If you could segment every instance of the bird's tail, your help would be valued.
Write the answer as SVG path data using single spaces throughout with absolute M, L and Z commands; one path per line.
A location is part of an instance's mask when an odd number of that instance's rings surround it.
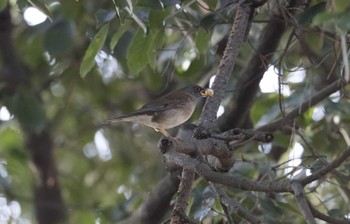
M 108 124 L 116 122 L 121 121 L 121 119 L 117 117 L 116 118 L 112 118 L 104 121 L 103 123 L 106 124 Z
M 123 121 L 128 122 L 130 121 L 129 117 L 131 116 L 123 116 L 121 117 L 116 117 L 106 120 L 102 123 L 107 124 L 108 124 L 116 122 L 120 122 Z

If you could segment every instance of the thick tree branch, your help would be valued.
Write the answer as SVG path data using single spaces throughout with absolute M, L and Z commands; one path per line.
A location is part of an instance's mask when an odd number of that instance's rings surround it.
M 25 71 L 24 66 L 22 62 L 14 49 L 14 44 L 12 40 L 12 31 L 13 29 L 11 21 L 10 8 L 9 4 L 0 14 L 0 51 L 3 61 L 4 67 L 0 74 L 0 82 L 6 82 L 6 90 L 5 94 L 13 94 L 13 93 L 18 85 L 28 80 L 25 75 Z
M 214 91 L 214 96 L 208 99 L 205 104 L 199 122 L 199 128 L 195 133 L 196 136 L 200 136 L 200 132 L 202 132 L 205 130 L 209 130 L 212 126 L 217 117 L 217 112 L 225 93 L 226 86 L 233 70 L 237 57 L 239 53 L 240 47 L 245 38 L 245 35 L 249 27 L 249 22 L 252 11 L 253 10 L 250 5 L 246 4 L 241 4 L 236 11 L 236 16 L 228 40 L 224 53 L 223 58 L 221 59 L 217 74 L 214 82 L 212 87 Z
M 273 140 L 273 136 L 269 133 L 261 132 L 253 130 L 233 129 L 223 133 L 219 134 L 211 134 L 209 138 L 203 139 L 195 139 L 197 138 L 187 139 L 186 137 L 192 136 L 194 126 L 186 125 L 184 128 L 180 129 L 180 136 L 174 139 L 166 138 L 162 138 L 160 142 L 164 141 L 171 142 L 177 151 L 191 156 L 204 156 L 209 166 L 213 169 L 223 171 L 227 171 L 231 169 L 234 163 L 234 150 L 235 150 L 251 141 L 267 142 L 271 142 Z M 163 153 L 164 151 L 161 143 L 158 147 L 159 147 Z M 177 165 L 174 166 L 168 163 L 169 167 L 177 168 Z
M 278 4 L 282 4 L 280 1 L 272 6 L 273 10 L 268 23 L 266 25 L 261 34 L 258 41 L 257 46 L 251 57 L 244 68 L 241 72 L 237 81 L 233 89 L 235 90 L 228 104 L 225 108 L 225 112 L 218 121 L 218 125 L 222 131 L 234 128 L 242 127 L 245 128 L 245 123 L 254 100 L 259 89 L 259 84 L 265 72 L 270 64 L 272 64 L 272 60 L 281 38 L 286 28 L 286 22 L 283 17 L 287 13 L 283 10 L 293 10 L 301 4 L 296 0 L 291 0 L 287 6 L 283 7 Z
M 184 168 L 188 169 L 193 170 L 198 174 L 208 181 L 210 181 L 232 187 L 238 188 L 243 190 L 247 190 L 263 192 L 292 192 L 290 187 L 289 180 L 280 181 L 272 182 L 259 182 L 247 179 L 241 176 L 237 175 L 233 175 L 225 173 L 221 173 L 213 171 L 207 164 L 200 159 L 192 158 L 189 156 L 176 152 L 172 146 L 166 146 L 166 142 L 164 140 L 163 145 L 164 149 L 166 148 L 164 156 L 166 163 L 171 163 Z
M 64 206 L 60 188 L 58 180 L 58 175 L 55 164 L 53 156 L 53 149 L 52 140 L 50 134 L 45 130 L 39 134 L 27 132 L 27 146 L 35 166 L 39 172 L 40 176 L 40 181 L 36 183 L 34 192 L 35 198 L 36 212 L 38 220 L 38 223 L 48 224 L 51 223 L 59 223 L 67 218 L 67 214 Z
M 246 129 L 234 128 L 236 129 L 231 129 L 227 131 L 220 134 L 211 134 L 210 136 L 211 138 L 223 140 L 229 142 L 233 141 L 237 141 L 239 142 L 234 144 L 234 148 L 236 149 L 241 142 L 245 143 L 244 142 L 252 140 L 267 143 L 272 141 L 274 136 L 270 133 L 257 131 L 253 129 Z
M 298 185 L 304 186 L 322 177 L 336 168 L 350 156 L 350 148 L 346 149 L 341 155 L 332 161 L 329 165 L 309 176 L 297 182 L 286 180 L 278 182 L 258 182 L 244 178 L 240 176 L 220 173 L 213 171 L 202 161 L 177 152 L 170 146 L 164 156 L 166 160 L 188 169 L 193 170 L 208 181 L 225 185 L 241 189 L 242 190 L 265 192 L 287 192 L 295 194 L 298 201 L 301 205 L 302 212 L 307 212 L 303 215 L 309 217 L 309 213 L 304 208 L 304 203 L 302 199 L 300 199 L 300 186 Z M 349 221 L 335 219 L 327 216 L 317 211 L 311 207 L 310 209 L 314 216 L 324 220 L 335 220 L 335 223 L 349 223 Z M 312 221 L 308 222 L 312 224 Z
M 196 223 L 186 216 L 186 211 L 188 203 L 192 190 L 192 184 L 194 180 L 195 174 L 194 170 L 183 168 L 179 186 L 178 195 L 171 215 L 171 219 L 170 223 L 173 224 L 192 223 Z
M 67 219 L 67 213 L 63 201 L 58 181 L 58 176 L 56 167 L 53 156 L 53 141 L 48 127 L 41 131 L 29 130 L 23 122 L 19 121 L 26 139 L 26 147 L 38 172 L 39 176 L 38 180 L 35 184 L 34 189 L 34 197 L 36 214 L 38 223 L 41 224 L 61 223 Z M 7 96 L 11 97 L 15 96 L 20 86 L 21 87 L 31 89 L 27 79 L 30 75 L 30 72 L 26 72 L 25 66 L 20 57 L 17 55 L 12 38 L 12 26 L 10 12 L 10 8 L 8 5 L 0 14 L 0 53 L 4 62 L 5 71 L 1 75 L 1 79 L 5 84 L 4 92 Z M 35 97 L 36 97 L 35 93 L 29 89 L 28 93 L 31 93 Z M 12 111 L 16 117 L 18 111 Z
M 233 155 L 233 151 L 232 149 L 225 141 L 216 139 L 212 139 L 212 138 L 200 140 L 194 139 L 191 141 L 184 141 L 183 142 L 181 138 L 176 138 L 174 142 L 173 143 L 177 151 L 190 155 L 212 155 L 218 158 L 231 158 Z

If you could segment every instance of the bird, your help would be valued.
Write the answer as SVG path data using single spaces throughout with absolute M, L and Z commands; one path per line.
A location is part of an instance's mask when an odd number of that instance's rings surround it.
M 128 115 L 116 117 L 104 121 L 104 124 L 110 124 L 116 122 L 132 122 L 140 124 L 154 128 L 157 132 L 161 132 L 165 137 L 172 137 L 166 130 L 177 126 L 185 122 L 190 118 L 193 113 L 195 109 L 196 105 L 200 98 L 213 96 L 214 92 L 211 88 L 203 88 L 197 85 L 189 85 L 181 89 L 176 90 L 165 95 L 146 104 L 139 109 L 132 113 Z

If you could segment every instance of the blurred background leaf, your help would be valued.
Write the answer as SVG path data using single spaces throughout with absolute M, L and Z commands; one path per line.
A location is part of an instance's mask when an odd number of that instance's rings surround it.
M 145 103 L 170 91 L 191 83 L 207 84 L 218 68 L 232 23 L 231 13 L 222 14 L 216 10 L 223 1 L 183 1 L 173 0 L 151 1 L 48 1 L 31 1 L 21 0 L 11 6 L 12 30 L 11 36 L 16 53 L 22 62 L 13 67 L 24 69 L 23 86 L 14 86 L 3 77 L 14 77 L 9 72 L 9 64 L 2 54 L 0 61 L 0 197 L 19 202 L 22 210 L 20 216 L 12 220 L 35 223 L 34 196 L 31 186 L 38 182 L 38 175 L 27 147 L 26 129 L 36 133 L 46 130 L 50 131 L 62 196 L 69 211 L 69 223 L 118 223 L 133 215 L 161 179 L 168 174 L 157 147 L 160 135 L 149 128 L 129 123 L 102 127 L 102 122 L 109 117 L 127 114 L 139 108 Z M 344 1 L 331 2 L 312 0 L 303 10 L 297 11 L 292 23 L 286 21 L 286 29 L 270 64 L 266 64 L 262 56 L 260 65 L 267 70 L 251 105 L 244 128 L 257 128 L 283 117 L 281 109 L 288 113 L 317 91 L 321 90 L 340 77 L 342 60 L 338 38 L 338 29 L 349 32 L 349 4 Z M 349 87 L 343 87 L 338 91 L 274 133 L 274 142 L 267 144 L 249 143 L 235 152 L 236 165 L 228 172 L 261 181 L 272 181 L 288 179 L 300 172 L 308 173 L 319 163 L 324 164 L 338 155 L 346 148 L 350 124 Z M 226 188 L 226 193 L 266 223 L 306 223 L 292 195 L 243 191 L 239 189 Z M 340 218 L 349 213 L 348 200 L 349 176 L 349 160 L 332 173 L 306 188 L 308 199 L 323 213 Z M 239 93 L 236 87 L 242 83 L 241 72 L 247 67 L 249 58 L 255 53 L 265 25 L 270 20 L 271 4 L 265 4 L 255 12 L 247 40 L 242 46 L 230 80 L 222 106 L 226 111 L 235 106 L 232 99 Z M 199 178 L 194 184 L 189 210 L 191 216 L 204 223 L 226 223 L 226 218 L 221 205 L 208 186 L 207 182 Z M 25 16 L 32 5 L 43 12 L 42 22 L 32 25 Z M 235 223 L 246 222 L 233 213 L 232 218 Z M 199 107 L 190 122 L 196 122 L 200 112 Z M 0 1 L 0 10 L 5 8 L 7 1 Z M 295 145 L 302 149 L 299 157 L 295 150 Z M 2 34 L 8 34 L 6 29 L 1 29 Z M 176 129 L 170 131 L 175 135 Z

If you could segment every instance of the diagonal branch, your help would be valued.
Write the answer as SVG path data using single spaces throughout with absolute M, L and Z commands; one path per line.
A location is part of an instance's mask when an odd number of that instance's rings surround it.
M 225 51 L 219 67 L 217 77 L 214 83 L 213 88 L 215 93 L 213 97 L 208 100 L 205 105 L 202 112 L 199 125 L 202 129 L 207 130 L 213 126 L 213 123 L 216 119 L 216 114 L 218 110 L 225 93 L 225 88 L 233 69 L 241 44 L 245 38 L 245 34 L 249 27 L 249 21 L 252 10 L 251 6 L 247 4 L 243 4 L 238 7 L 235 19 Z M 185 212 L 187 204 L 192 188 L 192 184 L 194 177 L 194 171 L 183 166 L 182 176 L 179 188 L 179 195 L 177 198 L 172 215 L 171 223 L 181 223 L 181 221 L 185 216 Z M 201 129 L 198 129 L 194 132 L 196 137 L 198 132 L 199 134 Z
M 343 79 L 338 79 L 328 86 L 314 94 L 313 96 L 306 100 L 296 108 L 294 109 L 290 112 L 283 118 L 281 118 L 274 122 L 260 127 L 256 130 L 262 131 L 266 131 L 271 132 L 281 129 L 284 123 L 284 122 L 288 122 L 292 120 L 305 112 L 313 106 L 320 102 L 326 98 L 333 93 L 337 92 L 339 90 L 350 83 L 349 81 L 341 80 Z
M 283 18 L 283 16 L 287 7 L 283 8 L 278 3 L 273 5 L 273 10 L 268 23 L 263 30 L 259 38 L 256 49 L 248 61 L 246 65 L 240 74 L 238 79 L 235 84 L 235 91 L 227 106 L 225 108 L 225 113 L 219 118 L 219 127 L 224 131 L 233 128 L 243 127 L 244 123 L 252 104 L 259 89 L 259 84 L 269 64 L 272 64 L 272 59 L 284 32 L 286 28 L 286 24 Z M 289 4 L 290 8 L 295 8 L 298 4 L 298 0 L 291 0 Z
M 212 128 L 214 122 L 217 118 L 217 112 L 225 93 L 225 89 L 234 67 L 237 57 L 239 53 L 240 47 L 245 38 L 245 34 L 246 34 L 249 28 L 249 22 L 252 11 L 253 10 L 249 4 L 243 4 L 238 7 L 235 18 L 223 56 L 221 60 L 215 80 L 212 87 L 214 91 L 214 96 L 208 99 L 205 104 L 199 121 L 199 127 L 195 133 L 195 136 L 197 136 L 204 130 L 208 130 Z
M 316 224 L 316 222 L 313 216 L 307 201 L 304 190 L 303 185 L 298 181 L 292 181 L 291 183 L 291 187 L 293 191 L 295 197 L 299 205 L 301 211 L 305 219 L 308 224 Z
M 324 176 L 328 173 L 340 166 L 342 162 L 343 162 L 349 158 L 350 156 L 350 148 L 347 148 L 347 149 L 343 151 L 341 155 L 340 155 L 331 162 L 328 165 L 317 171 L 311 175 L 306 177 L 299 182 L 304 186 L 314 181 L 319 179 Z
M 350 222 L 350 220 L 340 219 L 328 216 L 320 212 L 314 208 L 310 202 L 308 202 L 308 204 L 314 217 L 315 217 L 324 221 L 327 223 L 340 224 L 349 224 Z
M 223 189 L 219 184 L 215 184 L 211 182 L 210 183 L 210 184 L 212 188 L 215 192 L 221 203 L 228 208 L 230 212 L 234 212 L 241 217 L 246 220 L 250 222 L 248 223 L 256 224 L 261 223 L 261 219 L 260 221 L 259 218 L 254 215 L 250 213 L 241 206 L 238 201 L 228 196 Z M 227 214 L 228 216 L 231 214 Z

